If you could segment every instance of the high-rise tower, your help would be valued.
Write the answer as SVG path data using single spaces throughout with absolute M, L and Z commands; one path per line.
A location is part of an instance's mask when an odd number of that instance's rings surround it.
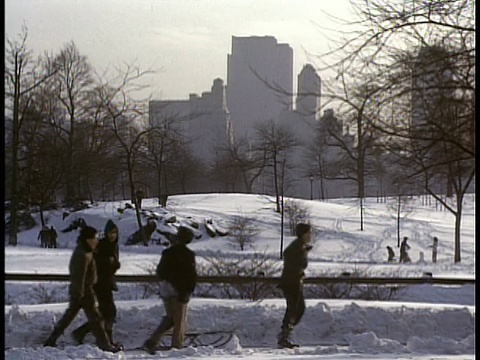
M 317 120 L 320 116 L 316 115 L 320 113 L 321 99 L 321 79 L 312 65 L 308 64 L 303 67 L 303 68 L 298 76 L 297 92 L 298 92 L 296 100 L 296 112 L 303 116 L 305 118 L 311 121 Z
M 280 44 L 273 36 L 264 36 L 240 37 L 232 36 L 232 53 L 228 55 L 227 70 L 227 104 L 235 137 L 238 139 L 253 136 L 255 125 L 270 119 L 275 119 L 285 109 L 291 110 L 293 101 L 293 49 L 287 44 Z M 262 80 L 277 88 L 282 91 L 275 91 L 267 86 Z

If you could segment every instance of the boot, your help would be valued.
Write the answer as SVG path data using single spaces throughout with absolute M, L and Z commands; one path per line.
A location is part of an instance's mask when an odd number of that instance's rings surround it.
M 142 346 L 142 347 L 147 353 L 151 355 L 155 355 L 156 353 L 156 344 L 152 341 L 153 340 L 147 339 Z
M 281 331 L 278 337 L 278 347 L 281 348 L 287 348 L 291 349 L 299 346 L 299 345 L 292 342 L 289 338 L 291 332 L 293 328 L 291 325 L 287 325 L 289 326 L 283 326 Z
M 101 346 L 97 344 L 101 350 L 110 352 L 115 353 L 122 351 L 123 351 L 123 347 L 118 346 L 109 344 L 107 345 L 103 345 Z
M 57 339 L 61 336 L 62 332 L 58 328 L 54 328 L 51 334 L 48 339 L 44 342 L 43 346 L 46 347 L 54 347 L 58 346 L 56 344 Z
M 113 346 L 117 346 L 123 349 L 123 344 L 119 343 L 114 341 L 113 336 L 113 324 L 114 322 L 110 320 L 106 321 L 105 322 L 105 331 L 108 338 L 110 342 Z
M 88 322 L 78 328 L 73 331 L 72 332 L 71 334 L 73 339 L 74 339 L 77 344 L 83 344 L 84 339 L 85 337 L 90 331 L 91 330 Z
M 57 346 L 56 343 L 57 338 L 51 336 L 44 342 L 43 346 L 46 347 L 55 347 Z

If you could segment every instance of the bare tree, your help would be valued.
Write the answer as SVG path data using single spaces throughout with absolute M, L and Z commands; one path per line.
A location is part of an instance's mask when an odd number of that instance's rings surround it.
M 244 188 L 247 193 L 252 193 L 254 185 L 265 170 L 267 160 L 266 149 L 253 147 L 245 138 L 241 138 L 236 140 L 236 141 L 226 145 L 223 150 L 226 154 L 225 161 L 224 163 L 232 172 L 234 187 L 236 184 L 239 177 Z
M 75 184 L 79 177 L 80 171 L 77 161 L 79 157 L 76 151 L 79 145 L 83 140 L 78 136 L 76 132 L 78 124 L 86 120 L 87 116 L 87 100 L 89 92 L 92 88 L 93 84 L 92 69 L 86 57 L 80 53 L 73 41 L 65 45 L 65 46 L 55 58 L 55 64 L 58 69 L 55 78 L 54 90 L 58 100 L 56 119 L 55 123 L 58 128 L 58 133 L 66 145 L 66 155 L 67 159 L 66 163 L 65 180 L 66 190 L 65 199 L 67 204 L 72 204 L 76 197 Z
M 274 120 L 270 120 L 263 123 L 259 123 L 255 128 L 256 134 L 254 145 L 256 151 L 264 154 L 266 161 L 266 168 L 272 170 L 273 182 L 276 200 L 276 212 L 281 213 L 281 203 L 280 198 L 284 195 L 285 189 L 288 184 L 285 177 L 287 168 L 291 167 L 291 153 L 294 148 L 299 146 L 295 136 L 290 130 L 276 124 Z
M 455 262 L 460 261 L 460 221 L 463 196 L 473 179 L 475 170 L 474 161 L 475 153 L 473 136 L 474 122 L 474 109 L 471 105 L 474 99 L 475 29 L 474 2 L 445 0 L 425 2 L 410 0 L 387 1 L 383 0 L 351 0 L 357 15 L 356 25 L 361 28 L 347 34 L 339 41 L 340 46 L 319 58 L 325 64 L 323 69 L 330 69 L 339 73 L 355 71 L 371 81 L 375 81 L 382 90 L 376 102 L 377 116 L 371 124 L 384 135 L 394 139 L 392 150 L 412 168 L 406 176 L 423 178 L 424 190 L 439 200 L 438 192 L 444 190 L 433 186 L 433 182 L 441 183 L 444 178 L 447 182 L 447 192 L 456 193 L 457 210 L 450 208 L 456 219 L 455 242 Z M 445 77 L 449 81 L 438 81 L 438 76 Z M 432 55 L 430 49 L 443 49 Z
M 125 68 L 118 68 L 116 77 L 111 80 L 101 79 L 102 85 L 99 89 L 99 95 L 104 109 L 109 120 L 109 126 L 114 135 L 121 150 L 125 156 L 124 161 L 128 176 L 128 180 L 130 188 L 130 196 L 135 206 L 136 216 L 142 241 L 145 246 L 148 246 L 148 240 L 145 234 L 140 211 L 140 207 L 136 193 L 136 187 L 135 170 L 138 165 L 138 160 L 142 151 L 146 151 L 147 147 L 147 137 L 149 133 L 154 131 L 156 128 L 146 126 L 146 117 L 145 102 L 131 97 L 132 93 L 145 86 L 138 83 L 138 81 L 152 72 L 149 70 L 145 71 L 141 71 L 136 67 L 129 64 L 125 64 Z
M 10 152 L 10 159 L 9 185 L 11 205 L 10 206 L 10 222 L 9 245 L 17 245 L 18 217 L 17 213 L 20 201 L 18 188 L 19 182 L 19 155 L 21 147 L 20 137 L 25 121 L 25 114 L 29 106 L 33 90 L 51 78 L 55 74 L 56 68 L 49 66 L 43 66 L 40 61 L 33 61 L 32 54 L 27 45 L 28 32 L 26 27 L 24 26 L 21 33 L 16 40 L 7 39 L 7 46 L 5 58 L 5 85 L 6 107 L 6 127 L 9 131 L 8 137 Z

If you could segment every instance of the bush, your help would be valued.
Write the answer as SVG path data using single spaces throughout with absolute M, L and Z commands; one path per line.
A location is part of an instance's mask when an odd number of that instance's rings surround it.
M 234 238 L 234 242 L 240 245 L 240 249 L 243 251 L 247 244 L 251 243 L 256 235 L 258 234 L 259 230 L 255 223 L 257 220 L 240 215 L 234 217 L 229 226 L 228 233 Z
M 267 257 L 265 253 L 254 253 L 248 257 L 243 256 L 235 259 L 227 258 L 220 252 L 212 252 L 204 256 L 205 263 L 198 266 L 198 273 L 207 276 L 215 276 L 270 277 L 278 276 L 281 266 L 277 260 Z M 277 289 L 277 285 L 253 281 L 248 283 L 218 284 L 205 284 L 196 290 L 196 296 L 223 298 L 233 299 L 237 298 L 255 301 L 270 297 L 276 297 L 281 296 L 281 292 Z
M 399 291 L 404 287 L 401 286 L 366 284 L 335 283 L 318 284 L 305 286 L 305 297 L 315 298 L 336 299 L 351 299 L 374 300 L 394 300 Z M 345 272 L 340 276 L 351 277 L 370 277 L 373 275 L 368 269 L 362 270 L 355 268 L 350 272 Z M 334 277 L 333 274 L 325 273 L 318 276 L 329 276 Z
M 285 206 L 284 211 L 288 218 L 289 222 L 290 235 L 295 236 L 295 229 L 297 224 L 302 222 L 305 223 L 309 223 L 309 217 L 310 217 L 308 208 L 302 207 L 298 201 L 290 200 L 285 202 Z
M 65 290 L 67 286 L 66 285 L 62 286 L 47 286 L 41 283 L 36 285 L 32 288 L 32 292 L 31 297 L 35 300 L 40 304 L 48 304 L 66 300 L 65 299 L 65 295 L 67 292 Z
M 153 282 L 143 282 L 135 285 L 141 290 L 136 294 L 141 294 L 137 298 L 143 299 L 147 299 L 153 297 L 151 296 L 159 297 L 160 291 L 160 281 Z M 141 267 L 145 271 L 150 275 L 156 275 L 156 271 L 157 263 L 152 261 L 151 263 Z

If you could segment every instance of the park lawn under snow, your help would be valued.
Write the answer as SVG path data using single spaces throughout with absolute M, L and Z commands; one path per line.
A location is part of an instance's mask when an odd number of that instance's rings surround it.
M 220 349 L 206 347 L 160 352 L 154 357 L 144 353 L 106 353 L 94 346 L 94 338 L 88 337 L 86 345 L 74 346 L 69 336 L 70 331 L 86 319 L 81 313 L 58 342 L 65 346 L 58 349 L 35 347 L 43 342 L 67 306 L 67 283 L 9 283 L 5 284 L 5 359 L 67 359 L 104 358 L 113 359 L 178 357 L 189 358 L 307 359 L 470 359 L 474 358 L 474 286 L 448 286 L 416 285 L 403 288 L 392 301 L 379 301 L 308 299 L 305 316 L 294 332 L 294 337 L 302 346 L 295 350 L 275 349 L 276 339 L 285 308 L 284 299 L 268 299 L 258 302 L 194 297 L 191 302 L 187 322 L 189 330 L 234 330 L 235 336 Z M 360 231 L 359 203 L 354 199 L 319 201 L 289 199 L 308 209 L 309 219 L 316 231 L 307 276 L 326 275 L 337 276 L 345 271 L 358 272 L 372 276 L 419 276 L 428 271 L 435 277 L 475 278 L 474 261 L 475 255 L 474 194 L 465 199 L 462 223 L 462 262 L 455 265 L 453 261 L 453 241 L 454 216 L 447 211 L 441 211 L 434 201 L 423 206 L 421 198 L 413 199 L 402 217 L 401 236 L 409 236 L 411 264 L 386 264 L 386 245 L 392 246 L 398 254 L 394 205 L 397 199 L 392 198 L 385 204 L 369 198 L 365 201 L 364 231 Z M 166 209 L 162 209 L 153 198 L 144 200 L 142 207 L 164 216 L 176 215 L 178 222 L 198 221 L 202 237 L 193 241 L 190 246 L 197 254 L 200 264 L 203 256 L 216 252 L 226 257 L 246 257 L 263 252 L 278 259 L 280 248 L 280 215 L 276 212 L 272 196 L 232 194 L 171 195 Z M 59 232 L 58 249 L 40 249 L 37 238 L 40 227 L 20 232 L 18 247 L 5 247 L 5 272 L 10 273 L 68 273 L 68 263 L 79 232 L 60 233 L 76 218 L 83 217 L 87 223 L 101 230 L 108 219 L 112 219 L 119 225 L 121 269 L 118 274 L 145 274 L 157 263 L 164 247 L 152 244 L 148 247 L 123 245 L 136 228 L 134 210 L 127 210 L 120 214 L 116 209 L 124 207 L 125 201 L 100 203 L 88 209 L 73 213 L 63 220 L 61 210 L 46 213 L 49 222 Z M 141 345 L 159 323 L 163 310 L 159 298 L 142 299 L 142 285 L 120 283 L 117 294 L 118 320 L 114 330 L 118 340 L 128 348 Z M 254 218 L 260 232 L 243 252 L 231 237 L 209 237 L 202 225 L 205 219 L 211 219 L 214 226 L 225 229 L 236 214 Z M 432 265 L 429 246 L 434 235 L 439 238 L 438 262 Z M 285 247 L 293 238 L 286 229 L 284 240 Z M 425 262 L 419 262 L 420 252 L 424 253 Z M 52 304 L 43 304 L 49 297 Z

